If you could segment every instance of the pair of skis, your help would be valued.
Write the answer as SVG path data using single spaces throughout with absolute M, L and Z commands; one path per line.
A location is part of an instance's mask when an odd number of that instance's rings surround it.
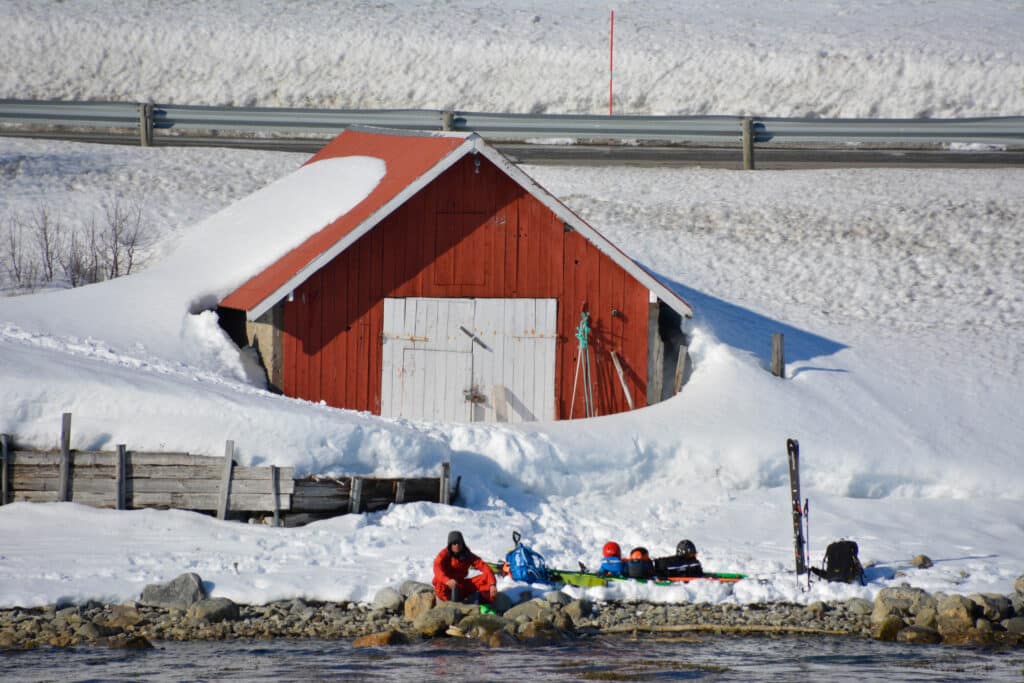
M 809 526 L 809 500 L 805 498 L 801 507 L 801 497 L 799 475 L 799 444 L 797 439 L 787 439 L 787 449 L 789 468 L 794 539 L 795 564 L 797 579 L 802 574 L 807 574 L 808 580 L 808 590 L 810 586 L 810 579 Z

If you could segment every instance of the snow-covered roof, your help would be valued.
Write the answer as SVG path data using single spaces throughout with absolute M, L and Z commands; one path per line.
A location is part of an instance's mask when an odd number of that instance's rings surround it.
M 419 133 L 367 128 L 348 128 L 310 159 L 307 165 L 327 160 L 354 156 L 375 157 L 385 162 L 385 172 L 379 183 L 361 202 L 283 255 L 271 265 L 253 276 L 221 301 L 222 306 L 246 311 L 249 320 L 255 320 L 320 269 L 370 231 L 416 193 L 468 154 L 481 154 L 566 223 L 678 313 L 687 317 L 692 316 L 692 309 L 685 301 L 617 247 L 493 147 L 475 133 Z

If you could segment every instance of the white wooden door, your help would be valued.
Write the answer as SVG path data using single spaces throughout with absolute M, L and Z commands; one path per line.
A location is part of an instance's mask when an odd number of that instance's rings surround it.
M 557 304 L 555 299 L 454 299 L 408 298 L 384 300 L 384 317 L 381 410 L 383 416 L 455 421 L 518 422 L 555 419 L 555 355 Z

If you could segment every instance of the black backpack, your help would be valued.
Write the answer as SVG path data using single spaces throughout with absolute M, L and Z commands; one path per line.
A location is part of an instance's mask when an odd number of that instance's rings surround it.
M 821 569 L 812 567 L 811 571 L 817 575 L 830 581 L 843 582 L 849 583 L 858 580 L 863 586 L 864 582 L 864 571 L 858 557 L 859 548 L 856 542 L 849 540 L 841 540 L 832 543 L 827 546 Z

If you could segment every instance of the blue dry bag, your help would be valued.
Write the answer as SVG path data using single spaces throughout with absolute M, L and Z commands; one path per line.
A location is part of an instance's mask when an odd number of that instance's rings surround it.
M 515 534 L 516 547 L 507 553 L 505 558 L 509 569 L 509 574 L 514 580 L 532 583 L 539 582 L 550 582 L 552 578 L 551 571 L 547 568 L 543 556 L 523 544 L 519 543 L 518 534 Z

